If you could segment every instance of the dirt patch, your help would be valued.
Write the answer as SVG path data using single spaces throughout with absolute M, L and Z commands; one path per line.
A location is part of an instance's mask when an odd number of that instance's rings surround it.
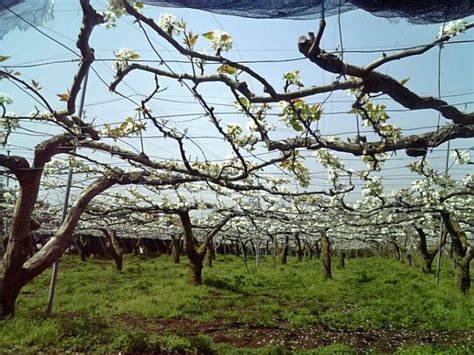
M 210 338 L 215 342 L 229 343 L 236 347 L 244 347 L 257 348 L 271 345 L 291 349 L 311 349 L 338 343 L 345 343 L 357 350 L 363 350 L 369 348 L 375 348 L 384 353 L 390 353 L 404 345 L 426 345 L 449 346 L 464 344 L 469 344 L 474 338 L 474 331 L 444 331 L 438 332 L 403 330 L 377 329 L 346 329 L 332 330 L 322 326 L 314 326 L 306 329 L 270 328 L 241 324 L 237 321 L 233 323 L 216 322 L 203 322 L 179 319 L 141 318 L 122 315 L 111 318 L 116 322 L 122 323 L 142 330 L 148 333 L 163 334 L 171 334 L 181 336 L 191 336 L 204 335 Z

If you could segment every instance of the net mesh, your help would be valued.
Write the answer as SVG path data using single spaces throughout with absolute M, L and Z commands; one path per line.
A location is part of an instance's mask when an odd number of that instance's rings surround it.
M 33 1 L 15 0 L 0 0 L 0 40 L 8 33 L 16 29 L 23 30 L 30 28 L 30 24 L 37 25 L 41 25 L 53 18 L 53 12 L 54 0 L 37 0 Z
M 180 7 L 193 8 L 217 13 L 256 18 L 274 18 L 307 19 L 319 18 L 323 14 L 329 16 L 357 9 L 362 9 L 379 17 L 392 18 L 405 18 L 412 23 L 438 23 L 462 18 L 474 14 L 474 0 L 469 0 L 144 0 L 145 4 L 169 7 Z

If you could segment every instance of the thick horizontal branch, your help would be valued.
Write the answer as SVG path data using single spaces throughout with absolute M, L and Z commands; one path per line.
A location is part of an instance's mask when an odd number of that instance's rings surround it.
M 77 137 L 65 134 L 67 135 L 61 135 L 55 136 L 49 139 L 42 142 L 35 147 L 35 154 L 33 166 L 35 168 L 42 168 L 46 163 L 50 161 L 53 156 L 63 153 L 68 153 L 74 150 L 77 142 L 78 142 Z
M 446 101 L 433 97 L 421 97 L 390 76 L 374 71 L 368 71 L 361 67 L 344 62 L 338 57 L 320 50 L 310 52 L 314 43 L 314 39 L 301 37 L 298 44 L 300 52 L 310 60 L 324 70 L 343 76 L 350 76 L 362 79 L 363 83 L 363 92 L 367 93 L 377 93 L 381 92 L 388 95 L 394 100 L 403 106 L 411 110 L 428 109 L 432 109 L 438 111 L 447 119 L 452 120 L 455 124 L 470 125 L 474 124 L 474 113 L 465 113 L 450 105 Z
M 286 140 L 285 142 L 275 141 L 268 142 L 268 146 L 270 150 L 280 150 L 285 151 L 298 148 L 306 148 L 314 150 L 325 148 L 341 152 L 350 153 L 357 156 L 377 154 L 405 149 L 424 149 L 436 147 L 450 140 L 460 138 L 470 138 L 474 137 L 474 124 L 466 126 L 462 125 L 455 125 L 444 127 L 436 131 L 418 135 L 413 135 L 402 137 L 396 140 L 391 140 L 375 142 L 358 143 L 348 143 L 340 141 L 330 141 L 319 138 L 318 140 L 307 138 L 301 138 Z
M 1 154 L 0 155 L 0 166 L 2 166 L 8 169 L 18 178 L 18 174 L 22 175 L 21 174 L 21 172 L 30 168 L 30 166 L 28 162 L 25 158 L 18 156 L 12 156 Z

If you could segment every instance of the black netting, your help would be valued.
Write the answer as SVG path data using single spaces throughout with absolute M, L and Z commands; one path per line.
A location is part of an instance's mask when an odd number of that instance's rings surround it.
M 438 23 L 462 18 L 474 14 L 474 0 L 468 0 L 338 0 L 219 0 L 145 0 L 144 3 L 152 5 L 193 8 L 217 13 L 258 18 L 277 18 L 306 19 L 319 18 L 324 11 L 325 17 L 357 9 L 362 9 L 380 17 L 391 18 L 405 18 L 414 23 Z

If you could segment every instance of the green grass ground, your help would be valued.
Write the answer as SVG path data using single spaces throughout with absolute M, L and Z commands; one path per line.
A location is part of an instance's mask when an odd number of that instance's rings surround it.
M 377 258 L 348 260 L 346 269 L 334 269 L 334 280 L 323 280 L 318 261 L 310 260 L 300 263 L 289 257 L 289 265 L 273 267 L 270 258 L 264 258 L 257 273 L 253 260 L 249 260 L 250 274 L 239 257 L 219 256 L 212 269 L 204 268 L 204 285 L 197 287 L 188 286 L 185 257 L 180 265 L 173 265 L 167 256 L 144 260 L 127 255 L 122 273 L 117 273 L 110 262 L 89 260 L 86 264 L 73 257 L 65 257 L 61 263 L 53 316 L 44 317 L 49 283 L 49 273 L 44 274 L 23 290 L 18 302 L 16 318 L 0 322 L 0 352 L 72 351 L 97 352 L 131 351 L 237 354 L 334 353 L 375 353 L 396 352 L 402 354 L 474 354 L 474 295 L 460 295 L 454 288 L 451 263 L 446 260 L 439 287 L 435 288 L 433 277 L 397 261 Z

